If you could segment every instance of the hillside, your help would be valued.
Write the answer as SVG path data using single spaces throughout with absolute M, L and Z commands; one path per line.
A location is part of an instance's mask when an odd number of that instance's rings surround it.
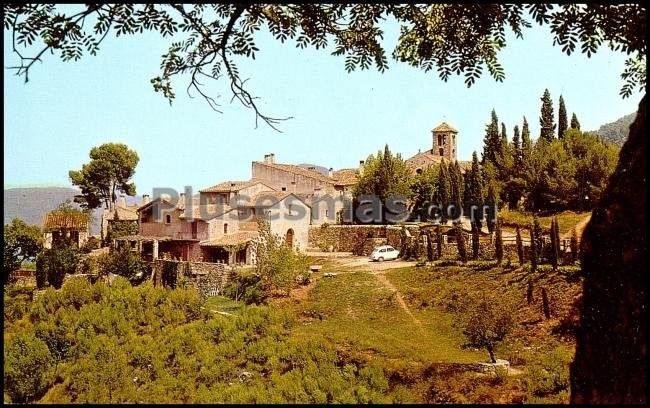
M 629 131 L 629 127 L 636 117 L 636 113 L 632 113 L 622 117 L 613 122 L 604 124 L 595 132 L 605 141 L 621 146 L 627 139 Z
M 66 187 L 36 187 L 32 188 L 13 188 L 4 190 L 4 224 L 10 223 L 13 218 L 20 218 L 29 224 L 41 226 L 44 220 L 45 214 L 67 200 L 72 200 L 79 191 L 75 189 Z M 93 213 L 91 225 L 91 234 L 100 234 L 101 209 L 97 209 Z M 127 202 L 140 201 L 139 197 L 128 198 Z

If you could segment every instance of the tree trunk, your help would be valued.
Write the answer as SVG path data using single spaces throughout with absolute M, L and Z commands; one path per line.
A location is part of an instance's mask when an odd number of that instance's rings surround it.
M 547 292 L 545 288 L 542 288 L 541 290 L 543 306 L 543 312 L 546 319 L 550 319 L 551 317 L 551 313 L 549 301 Z
M 494 353 L 493 347 L 489 346 L 488 345 L 487 350 L 488 351 L 490 358 L 490 360 L 492 363 L 496 363 L 496 359 Z
M 528 305 L 532 304 L 532 303 L 534 299 L 534 288 L 533 284 L 532 279 L 529 278 L 527 286 L 527 291 L 526 295 L 527 299 L 527 303 Z
M 630 128 L 629 138 L 622 148 L 617 166 L 583 234 L 580 255 L 584 278 L 581 311 L 581 323 L 576 334 L 577 345 L 575 359 L 571 366 L 571 403 L 605 403 L 612 404 L 633 403 L 646 404 L 647 297 L 647 285 L 645 276 L 647 272 L 646 213 L 646 99 L 645 95 L 640 104 L 636 119 Z

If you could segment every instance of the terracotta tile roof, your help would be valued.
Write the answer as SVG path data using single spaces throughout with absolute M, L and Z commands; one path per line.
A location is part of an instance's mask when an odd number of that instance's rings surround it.
M 346 186 L 350 185 L 354 185 L 357 181 L 358 177 L 358 169 L 341 169 L 333 172 L 333 178 L 337 180 L 336 184 Z
M 287 164 L 273 163 L 257 162 L 253 162 L 259 164 L 279 170 L 302 176 L 311 178 L 327 184 L 335 184 L 336 180 L 325 175 L 317 171 L 313 170 L 309 170 L 299 166 Z
M 63 229 L 69 229 L 79 231 L 86 231 L 89 227 L 89 214 L 75 211 L 58 211 L 54 210 L 46 214 L 44 224 L 44 230 L 49 231 Z
M 431 150 L 428 150 L 417 154 L 407 159 L 405 162 L 407 166 L 411 171 L 415 173 L 418 168 L 424 170 L 429 167 L 433 165 L 439 165 L 442 161 L 444 157 L 437 155 L 433 154 Z M 471 168 L 471 161 L 458 161 L 462 173 L 463 173 Z M 451 162 L 445 158 L 446 163 L 448 164 Z
M 305 200 L 296 194 L 286 191 L 268 191 L 266 192 L 261 192 L 256 195 L 252 197 L 248 203 L 240 203 L 240 206 L 245 207 L 249 207 L 266 208 L 271 207 L 275 205 L 289 196 L 292 195 L 305 204 L 308 205 Z
M 458 131 L 445 122 L 443 122 L 432 130 L 434 131 L 432 132 L 451 132 L 458 133 Z
M 248 187 L 261 183 L 273 190 L 271 187 L 263 183 L 259 180 L 252 179 L 247 181 L 225 181 L 221 183 L 215 185 L 201 190 L 199 192 L 207 193 L 212 192 L 235 192 Z
M 139 219 L 137 211 L 139 205 L 135 205 L 124 208 L 125 207 L 115 207 L 118 214 L 118 219 L 121 221 L 136 221 Z M 115 211 L 106 211 L 104 217 L 107 220 L 111 221 L 115 219 Z
M 258 237 L 260 232 L 254 231 L 239 231 L 229 234 L 225 235 L 216 239 L 208 241 L 204 241 L 199 244 L 202 246 L 227 246 L 236 245 L 248 242 Z

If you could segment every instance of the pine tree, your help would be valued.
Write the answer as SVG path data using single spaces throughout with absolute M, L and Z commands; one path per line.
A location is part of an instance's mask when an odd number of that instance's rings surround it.
M 554 139 L 555 130 L 556 126 L 554 122 L 553 107 L 550 93 L 546 88 L 541 99 L 542 103 L 540 121 L 540 125 L 541 129 L 540 138 L 544 140 L 551 141 Z
M 467 262 L 467 251 L 465 237 L 460 223 L 456 223 L 455 228 L 458 251 L 460 260 L 464 263 Z
M 468 208 L 468 213 L 481 229 L 483 215 L 483 188 L 482 173 L 479 164 L 476 151 L 474 152 L 472 158 L 472 163 L 469 177 Z
M 572 116 L 570 126 L 573 130 L 574 129 L 580 130 L 580 123 L 575 113 L 573 113 Z
M 437 200 L 442 209 L 442 213 L 440 214 L 442 224 L 446 223 L 448 219 L 447 208 L 451 201 L 451 186 L 448 168 L 444 160 L 440 164 L 438 175 L 437 190 Z
M 517 226 L 516 229 L 516 239 L 517 253 L 520 266 L 523 266 L 524 262 L 524 249 L 519 226 Z
M 500 220 L 497 219 L 495 227 L 495 253 L 497 260 L 497 264 L 500 265 L 503 260 L 503 240 Z
M 523 156 L 521 140 L 518 125 L 515 125 L 513 133 L 512 145 L 513 149 L 513 160 L 514 168 L 518 171 L 522 170 L 523 164 Z
M 575 228 L 573 228 L 572 231 L 571 239 L 570 243 L 571 253 L 571 259 L 573 264 L 574 264 L 578 261 L 579 257 L 579 253 L 578 238 L 577 232 Z
M 441 226 L 437 224 L 436 233 L 436 237 L 437 249 L 436 247 L 437 253 L 437 259 L 441 259 L 442 257 L 442 253 L 443 239 L 442 235 Z
M 558 137 L 559 139 L 563 138 L 564 134 L 568 127 L 567 114 L 563 97 L 561 94 L 559 99 L 558 120 Z
M 485 164 L 488 160 L 496 165 L 498 156 L 501 150 L 501 137 L 499 134 L 498 118 L 494 109 L 491 111 L 491 122 L 486 126 L 485 135 L 483 143 L 483 151 L 481 164 Z
M 480 242 L 479 240 L 480 238 L 479 229 L 475 222 L 471 222 L 472 230 L 472 258 L 476 260 L 479 259 Z

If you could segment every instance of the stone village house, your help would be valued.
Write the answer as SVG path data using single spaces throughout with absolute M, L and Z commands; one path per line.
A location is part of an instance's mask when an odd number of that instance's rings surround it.
M 44 248 L 49 249 L 57 245 L 64 240 L 71 240 L 78 249 L 86 243 L 90 235 L 90 222 L 89 215 L 80 211 L 65 211 L 53 210 L 46 214 L 43 227 L 44 237 Z

